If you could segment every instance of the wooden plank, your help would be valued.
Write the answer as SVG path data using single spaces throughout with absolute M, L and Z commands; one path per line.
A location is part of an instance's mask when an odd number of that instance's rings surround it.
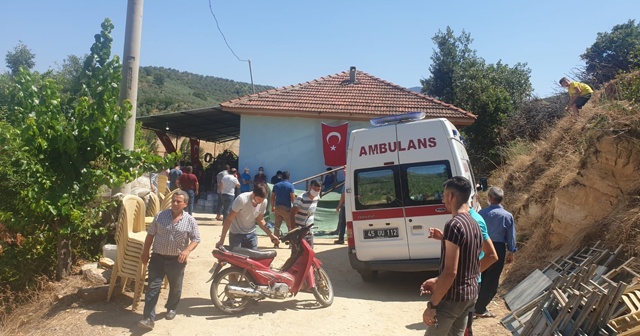
M 512 290 L 503 297 L 510 310 L 514 311 L 530 302 L 551 286 L 552 282 L 546 275 L 539 270 L 534 270 L 530 275 L 521 282 Z
M 638 326 L 631 329 L 627 330 L 623 332 L 619 332 L 618 335 L 619 336 L 635 336 L 640 335 L 640 326 Z
M 629 314 L 610 320 L 609 324 L 619 332 L 623 331 L 640 326 L 640 312 L 636 312 Z
M 583 324 L 592 314 L 593 308 L 599 301 L 603 299 L 603 295 L 599 292 L 593 291 L 587 298 L 585 303 L 582 307 L 582 309 L 579 314 L 576 315 L 572 325 L 567 334 L 568 335 L 575 335 Z

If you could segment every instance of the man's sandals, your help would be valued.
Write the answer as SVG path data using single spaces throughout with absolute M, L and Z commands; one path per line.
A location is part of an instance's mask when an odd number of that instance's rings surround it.
M 496 317 L 495 315 L 488 310 L 484 313 L 480 313 L 482 314 L 476 313 L 474 313 L 474 318 L 492 318 Z

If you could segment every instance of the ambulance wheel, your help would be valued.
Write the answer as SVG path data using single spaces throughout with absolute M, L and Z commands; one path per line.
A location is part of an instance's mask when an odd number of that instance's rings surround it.
M 377 279 L 378 275 L 378 271 L 358 271 L 361 276 L 362 280 L 366 282 L 373 282 Z

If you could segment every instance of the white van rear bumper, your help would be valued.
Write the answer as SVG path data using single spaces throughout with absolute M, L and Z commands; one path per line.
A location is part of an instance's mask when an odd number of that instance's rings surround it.
M 407 260 L 391 260 L 369 261 L 362 261 L 358 260 L 356 253 L 353 252 L 353 249 L 349 249 L 348 252 L 350 264 L 355 271 L 387 271 L 410 272 L 431 271 L 435 271 L 439 269 L 440 262 L 440 258 Z

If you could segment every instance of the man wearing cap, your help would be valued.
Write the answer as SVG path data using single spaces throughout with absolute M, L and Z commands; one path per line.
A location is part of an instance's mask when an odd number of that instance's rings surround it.
M 259 167 L 258 172 L 254 177 L 253 183 L 255 184 L 253 185 L 257 185 L 261 183 L 265 183 L 266 185 L 266 174 L 265 176 L 263 167 Z
M 241 174 L 241 178 L 240 183 L 241 183 L 240 190 L 241 193 L 251 191 L 251 185 L 252 181 L 251 180 L 251 175 L 249 174 L 250 168 L 246 167 L 245 166 L 243 174 Z

